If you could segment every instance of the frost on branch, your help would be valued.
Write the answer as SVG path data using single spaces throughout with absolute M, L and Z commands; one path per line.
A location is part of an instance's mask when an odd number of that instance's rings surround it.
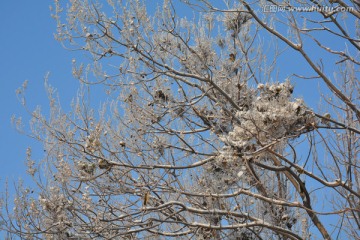
M 225 192 L 231 188 L 235 184 L 241 180 L 246 179 L 247 175 L 244 161 L 239 161 L 239 157 L 237 153 L 229 146 L 225 146 L 217 157 L 215 161 L 210 164 L 205 165 L 205 171 L 204 178 L 200 179 L 200 184 L 207 189 L 208 189 L 213 193 L 221 193 Z
M 239 102 L 240 110 L 234 114 L 239 120 L 240 124 L 234 124 L 232 131 L 223 133 L 220 138 L 225 144 L 215 161 L 204 166 L 205 170 L 204 178 L 200 182 L 203 186 L 215 193 L 224 193 L 240 182 L 252 184 L 252 179 L 247 168 L 246 161 L 255 159 L 261 162 L 266 160 L 270 155 L 264 151 L 258 151 L 263 147 L 270 145 L 274 151 L 281 153 L 284 149 L 284 141 L 298 137 L 301 134 L 309 131 L 313 128 L 315 121 L 314 116 L 301 99 L 292 99 L 293 87 L 288 80 L 284 83 L 266 84 L 260 84 L 254 89 L 244 87 L 241 93 L 242 95 Z
M 100 149 L 101 145 L 100 136 L 101 131 L 100 126 L 99 124 L 94 131 L 87 137 L 85 147 L 88 151 L 93 153 L 94 152 Z
M 315 120 L 314 117 L 301 99 L 292 99 L 293 87 L 288 80 L 284 83 L 268 84 L 259 84 L 253 98 L 243 105 L 242 109 L 236 113 L 236 117 L 240 120 L 241 124 L 234 126 L 234 129 L 227 135 L 222 136 L 222 140 L 229 145 L 244 149 L 251 147 L 255 144 L 265 145 L 281 139 L 297 137 L 298 135 L 311 129 Z

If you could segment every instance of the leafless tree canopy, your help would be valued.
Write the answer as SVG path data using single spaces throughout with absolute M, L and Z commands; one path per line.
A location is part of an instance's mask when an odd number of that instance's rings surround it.
M 54 89 L 46 82 L 50 105 L 50 115 L 43 115 L 40 110 L 31 111 L 32 116 L 30 136 L 42 142 L 46 153 L 44 159 L 33 159 L 28 148 L 28 173 L 32 176 L 37 187 L 33 189 L 18 184 L 16 199 L 3 197 L 0 228 L 10 236 L 25 239 L 325 239 L 360 239 L 359 119 L 360 14 L 358 1 L 249 1 L 245 0 L 201 1 L 139 1 L 55 0 L 52 14 L 57 24 L 57 39 L 68 49 L 86 52 L 92 58 L 87 64 L 73 60 L 73 75 L 82 85 L 69 113 L 62 110 Z M 321 94 L 321 102 L 299 97 L 306 93 L 295 85 L 305 82 L 308 87 L 305 91 Z M 106 93 L 106 98 L 97 97 L 92 90 L 95 85 L 101 85 Z M 25 107 L 24 85 L 18 92 Z M 100 109 L 89 102 L 90 97 L 101 104 Z

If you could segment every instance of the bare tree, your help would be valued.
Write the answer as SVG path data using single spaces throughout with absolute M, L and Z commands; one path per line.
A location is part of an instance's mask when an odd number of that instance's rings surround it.
M 359 101 L 359 3 L 339 0 L 302 2 L 250 1 L 162 1 L 106 1 L 70 0 L 67 6 L 55 0 L 54 17 L 57 22 L 57 38 L 66 48 L 88 52 L 93 60 L 87 65 L 74 62 L 73 74 L 83 87 L 74 101 L 71 113 L 62 110 L 52 87 L 46 83 L 52 113 L 46 117 L 38 110 L 32 112 L 32 137 L 42 142 L 47 156 L 40 161 L 34 161 L 28 149 L 28 170 L 38 187 L 33 191 L 19 185 L 14 210 L 10 211 L 8 198 L 3 201 L 2 228 L 10 235 L 16 235 L 25 239 L 217 239 L 360 239 L 359 122 L 360 118 Z M 317 85 L 321 86 L 321 108 L 309 107 L 313 102 L 294 96 L 294 84 L 305 81 L 316 91 Z M 98 110 L 88 101 L 93 85 L 103 85 L 108 100 L 99 99 L 103 104 Z M 18 91 L 23 99 L 24 87 Z M 296 66 L 306 71 L 300 73 Z

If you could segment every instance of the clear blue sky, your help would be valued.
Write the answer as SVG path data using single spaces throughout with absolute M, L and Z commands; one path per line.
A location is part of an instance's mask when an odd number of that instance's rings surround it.
M 18 133 L 11 124 L 10 120 L 12 115 L 22 116 L 26 125 L 30 117 L 24 110 L 18 101 L 16 96 L 15 91 L 25 80 L 29 80 L 29 86 L 27 94 L 28 98 L 28 103 L 31 109 L 38 105 L 42 105 L 44 112 L 47 108 L 47 100 L 44 88 L 44 76 L 50 71 L 50 81 L 62 94 L 62 98 L 66 103 L 76 92 L 77 88 L 77 84 L 71 75 L 71 59 L 77 55 L 73 52 L 70 52 L 63 49 L 61 45 L 54 39 L 53 35 L 56 29 L 56 23 L 50 16 L 49 6 L 52 1 L 42 1 L 12 0 L 10 1 L 1 1 L 0 6 L 0 27 L 1 31 L 0 44 L 0 101 L 1 105 L 0 118 L 0 149 L 1 153 L 0 162 L 0 190 L 4 189 L 4 180 L 8 177 L 10 181 L 17 180 L 20 176 L 24 176 L 25 169 L 24 164 L 26 148 L 35 142 L 31 139 Z

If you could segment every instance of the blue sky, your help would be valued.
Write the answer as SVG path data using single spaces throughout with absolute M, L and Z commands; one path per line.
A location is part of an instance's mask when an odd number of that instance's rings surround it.
M 77 91 L 77 82 L 71 77 L 71 60 L 75 55 L 75 53 L 64 50 L 60 44 L 54 39 L 53 35 L 56 29 L 56 23 L 50 16 L 49 5 L 52 3 L 48 1 L 41 1 L 13 0 L 0 2 L 0 27 L 1 31 L 0 46 L 1 57 L 0 60 L 0 101 L 1 105 L 0 118 L 0 150 L 2 154 L 0 158 L 0 189 L 4 189 L 4 180 L 9 177 L 9 181 L 17 180 L 20 176 L 24 176 L 25 169 L 24 164 L 26 148 L 34 144 L 33 140 L 17 132 L 11 124 L 11 115 L 22 116 L 26 125 L 29 119 L 29 115 L 20 104 L 16 96 L 15 91 L 25 80 L 29 81 L 27 96 L 30 109 L 37 105 L 43 105 L 42 109 L 46 111 L 47 105 L 47 100 L 44 88 L 44 77 L 49 71 L 51 84 L 55 86 L 60 91 L 63 102 L 68 102 Z

